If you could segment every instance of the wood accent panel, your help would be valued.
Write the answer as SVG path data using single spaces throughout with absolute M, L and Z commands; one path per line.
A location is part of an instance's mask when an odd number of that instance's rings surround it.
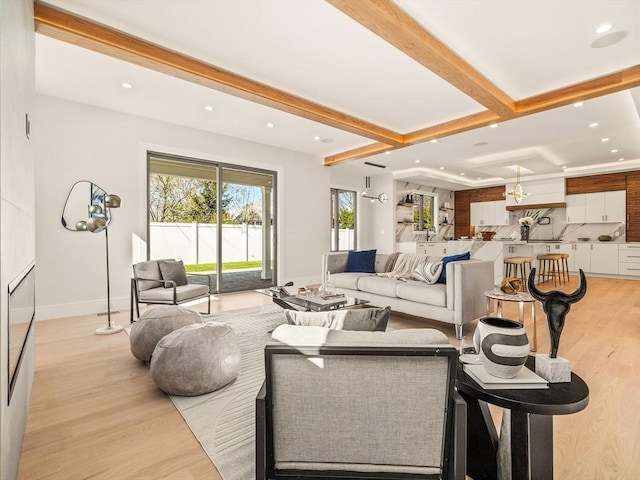
M 626 173 L 626 242 L 640 242 L 640 171 Z
M 365 158 L 394 148 L 388 144 L 380 143 L 374 143 L 334 155 L 324 158 L 324 165 L 327 166 L 347 160 L 354 160 L 360 158 Z
M 238 75 L 228 71 L 137 38 L 40 3 L 34 3 L 34 15 L 36 31 L 41 34 L 95 51 L 144 67 L 254 102 L 393 146 L 402 146 L 404 142 L 403 135 L 335 110 Z
M 502 118 L 511 118 L 515 111 L 515 102 L 505 93 L 426 30 L 399 7 L 389 0 L 328 0 L 326 1 L 422 65 Z
M 613 173 L 607 174 L 567 178 L 565 181 L 565 192 L 567 195 L 571 194 L 592 193 L 610 191 L 626 190 L 626 173 Z
M 558 202 L 556 203 L 533 204 L 519 205 L 507 206 L 506 209 L 508 211 L 529 210 L 534 209 L 557 208 L 566 208 L 566 202 Z
M 406 134 L 404 138 L 407 144 L 417 144 L 440 138 L 487 126 L 500 121 L 500 117 L 496 114 L 489 111 L 484 111 L 429 127 Z
M 516 109 L 519 115 L 541 112 L 546 110 L 568 105 L 578 101 L 582 101 L 604 95 L 632 88 L 640 85 L 640 64 L 621 71 L 616 72 L 583 82 L 548 92 L 516 102 Z
M 469 236 L 470 220 L 470 197 L 469 190 L 454 191 L 454 238 L 458 239 L 462 236 Z
M 505 199 L 504 195 L 506 187 L 505 185 L 501 185 L 503 186 L 498 186 L 469 190 L 470 194 L 470 203 L 476 202 L 497 201 Z

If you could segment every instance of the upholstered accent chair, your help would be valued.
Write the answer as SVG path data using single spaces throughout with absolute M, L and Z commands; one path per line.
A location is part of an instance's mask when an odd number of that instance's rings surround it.
M 289 479 L 465 479 L 466 404 L 454 389 L 458 353 L 441 332 L 443 339 L 425 343 L 416 329 L 387 332 L 358 332 L 286 325 L 278 327 L 273 336 L 277 338 L 278 329 L 309 329 L 310 335 L 323 340 L 267 344 L 265 348 L 265 382 L 256 399 L 256 479 L 266 480 Z
M 134 307 L 136 312 L 136 319 L 140 317 L 139 304 L 160 304 L 177 305 L 203 298 L 207 298 L 207 314 L 210 313 L 209 287 L 207 275 L 186 273 L 183 262 L 169 259 L 139 262 L 133 266 L 133 277 L 131 281 L 130 316 L 130 322 L 134 323 Z

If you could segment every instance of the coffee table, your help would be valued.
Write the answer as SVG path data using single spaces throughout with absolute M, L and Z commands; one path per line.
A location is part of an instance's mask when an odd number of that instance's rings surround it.
M 365 305 L 370 301 L 348 296 L 344 296 L 342 301 L 334 303 L 322 303 L 314 302 L 312 298 L 300 295 L 286 295 L 269 288 L 255 290 L 259 293 L 273 297 L 272 301 L 285 309 L 294 310 L 313 311 L 318 312 L 336 310 Z

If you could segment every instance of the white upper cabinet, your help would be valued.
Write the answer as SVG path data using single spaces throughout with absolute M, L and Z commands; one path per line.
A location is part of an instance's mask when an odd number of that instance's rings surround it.
M 626 191 L 613 191 L 611 192 L 602 192 L 585 194 L 585 223 L 621 222 L 625 222 L 626 202 Z
M 625 221 L 626 203 L 626 191 L 612 191 L 610 192 L 602 192 L 582 194 L 566 195 L 566 223 L 616 223 Z
M 566 195 L 566 223 L 586 223 L 586 219 L 585 194 L 576 194 L 572 195 Z
M 470 205 L 470 221 L 471 225 L 482 226 L 489 226 L 508 225 L 509 217 L 508 212 L 506 209 L 506 201 L 502 200 L 501 201 L 473 202 Z

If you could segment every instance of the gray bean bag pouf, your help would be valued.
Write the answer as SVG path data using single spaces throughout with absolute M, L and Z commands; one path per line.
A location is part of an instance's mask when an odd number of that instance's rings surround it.
M 202 322 L 199 312 L 178 306 L 168 305 L 155 307 L 147 310 L 140 316 L 139 320 L 132 325 L 130 333 L 130 348 L 133 355 L 142 361 L 149 362 L 152 354 L 158 342 L 166 335 L 178 329 L 190 324 Z
M 240 351 L 237 336 L 226 323 L 215 322 L 188 325 L 165 336 L 158 343 L 151 358 L 150 371 L 153 379 L 158 387 L 167 394 L 189 396 L 199 395 L 217 390 L 236 379 L 240 369 Z

